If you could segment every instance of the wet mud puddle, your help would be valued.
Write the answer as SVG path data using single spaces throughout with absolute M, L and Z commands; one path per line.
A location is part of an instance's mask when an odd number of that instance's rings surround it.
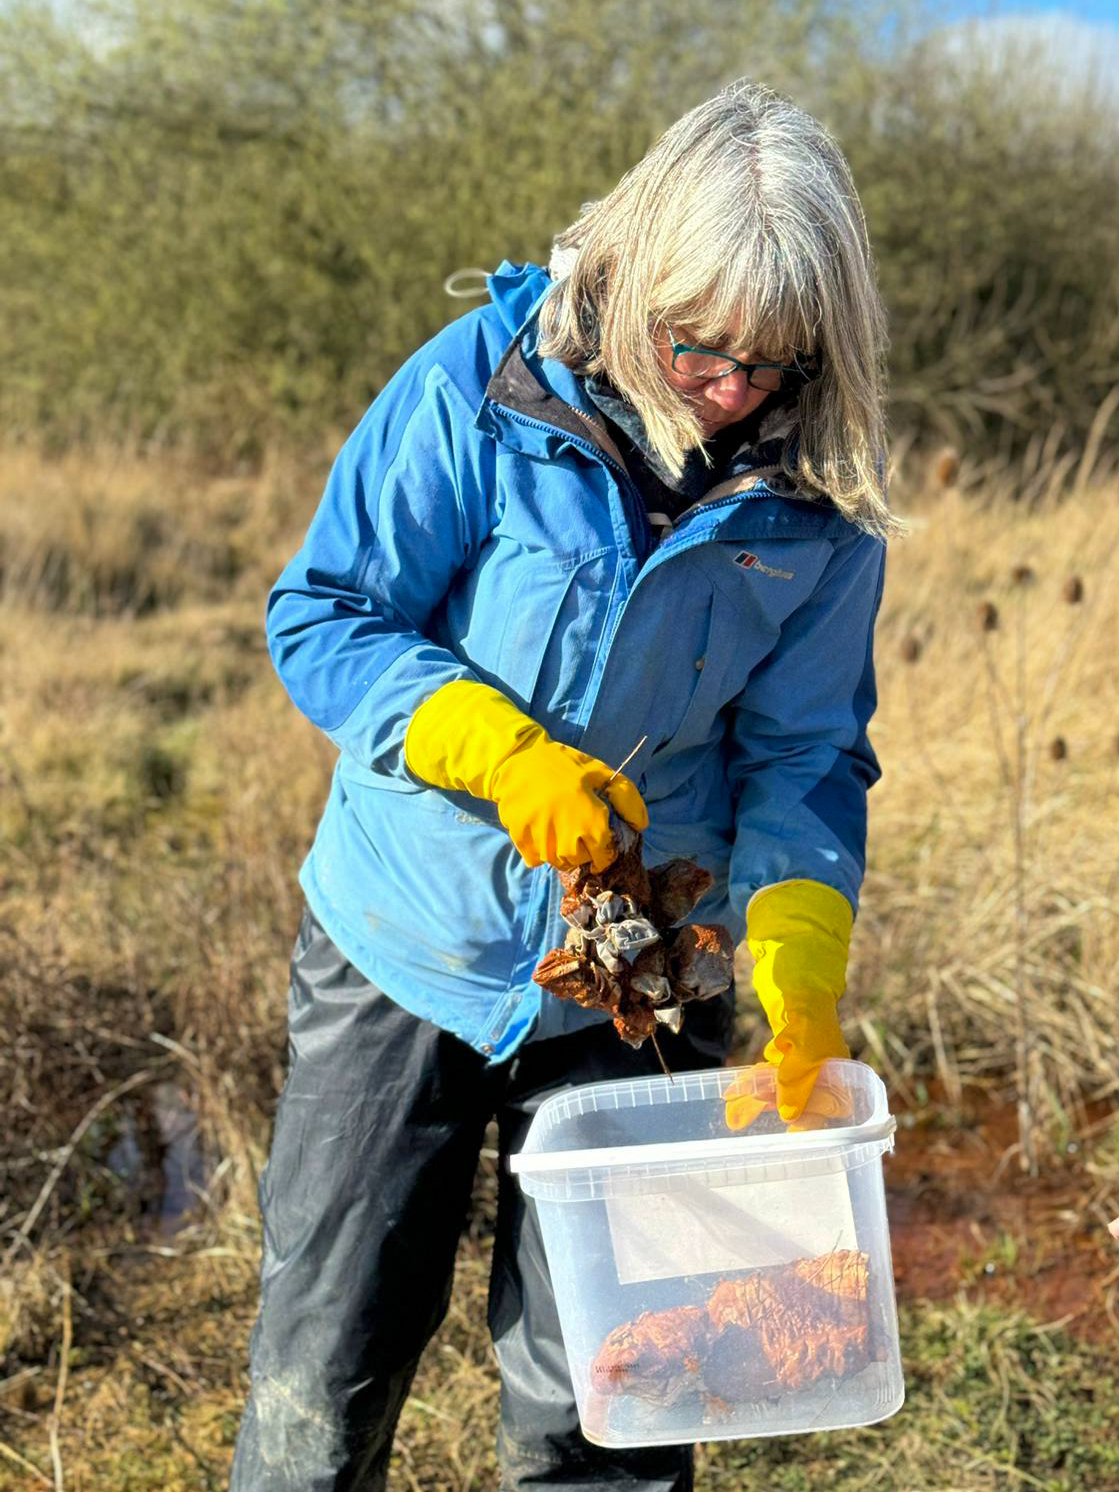
M 895 1152 L 884 1165 L 891 1244 L 899 1300 L 954 1298 L 961 1289 L 976 1300 L 986 1299 L 1020 1307 L 1043 1324 L 1059 1325 L 1079 1336 L 1119 1346 L 1119 1250 L 1109 1236 L 1098 1196 L 1098 1184 L 1079 1167 L 1074 1152 L 1068 1166 L 1031 1178 L 1018 1169 L 1015 1108 L 982 1092 L 965 1097 L 949 1124 L 940 1110 L 926 1123 L 920 1114 L 900 1113 Z
M 210 1172 L 191 1096 L 183 1087 L 165 1081 L 140 1092 L 121 1112 L 118 1131 L 105 1159 L 106 1167 L 122 1182 L 136 1204 L 145 1230 L 159 1237 L 170 1237 L 187 1224 L 199 1207 Z

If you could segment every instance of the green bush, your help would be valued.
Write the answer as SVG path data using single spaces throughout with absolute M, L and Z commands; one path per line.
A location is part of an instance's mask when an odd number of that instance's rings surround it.
M 33 439 L 189 444 L 220 457 L 257 453 L 277 437 L 305 442 L 353 421 L 401 360 L 462 307 L 442 294 L 443 278 L 458 267 L 546 256 L 552 234 L 620 176 L 668 122 L 730 78 L 747 72 L 789 92 L 836 127 L 865 198 L 892 317 L 898 422 L 917 433 L 958 436 L 986 427 L 1013 446 L 1048 422 L 1080 440 L 1119 362 L 1115 241 L 1119 218 L 1114 127 L 1087 106 L 1047 102 L 1037 69 L 963 70 L 934 42 L 888 41 L 877 17 L 817 0 L 575 0 L 556 8 L 519 0 L 467 0 L 454 8 L 424 0 L 190 0 L 170 8 L 132 0 L 92 0 L 64 25 L 45 4 L 9 4 L 0 20 L 0 317 L 6 350 L 0 409 L 8 428 Z
M 950 32 L 905 51 L 898 66 L 881 65 L 874 73 L 874 123 L 867 129 L 861 103 L 840 102 L 833 119 L 850 157 L 865 204 L 893 326 L 893 392 L 896 424 L 956 439 L 986 430 L 1010 449 L 1059 425 L 1074 445 L 1082 445 L 1097 409 L 1119 379 L 1119 264 L 1115 252 L 1119 223 L 1119 112 L 1085 91 L 1060 99 L 1059 65 L 1025 41 L 993 58 L 961 54 L 962 41 Z

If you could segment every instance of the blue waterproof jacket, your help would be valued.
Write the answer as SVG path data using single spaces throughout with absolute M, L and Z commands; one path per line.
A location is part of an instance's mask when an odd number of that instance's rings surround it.
M 884 544 L 852 525 L 830 503 L 789 498 L 749 472 L 714 489 L 655 544 L 642 503 L 577 375 L 536 352 L 536 312 L 552 281 L 540 267 L 503 264 L 489 280 L 492 303 L 453 322 L 403 364 L 342 448 L 304 542 L 277 582 L 268 607 L 271 658 L 294 703 L 341 749 L 329 797 L 300 879 L 311 908 L 347 958 L 403 1007 L 457 1035 L 494 1061 L 507 1059 L 525 1039 L 608 1018 L 543 994 L 530 978 L 538 959 L 564 939 L 558 878 L 550 867 L 527 868 L 488 802 L 424 785 L 404 764 L 403 739 L 415 709 L 450 680 L 479 679 L 502 691 L 558 739 L 617 766 L 643 736 L 647 740 L 628 768 L 649 806 L 646 863 L 689 855 L 713 872 L 716 886 L 692 914 L 695 922 L 723 922 L 738 941 L 749 896 L 763 886 L 799 876 L 829 883 L 856 905 L 864 868 L 866 791 L 880 773 L 865 730 L 876 701 L 870 642 L 883 579 Z

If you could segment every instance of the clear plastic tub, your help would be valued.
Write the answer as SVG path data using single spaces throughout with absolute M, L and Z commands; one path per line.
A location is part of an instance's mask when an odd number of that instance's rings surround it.
M 585 1085 L 544 1101 L 511 1168 L 537 1206 L 583 1433 L 596 1444 L 621 1447 L 786 1434 L 871 1424 L 896 1412 L 904 1397 L 881 1159 L 893 1146 L 893 1125 L 881 1079 L 862 1063 L 833 1060 L 817 1080 L 838 1097 L 842 1115 L 816 1131 L 788 1132 L 771 1106 L 740 1132 L 726 1126 L 724 1096 L 733 1081 L 772 1105 L 774 1072 L 769 1065 Z

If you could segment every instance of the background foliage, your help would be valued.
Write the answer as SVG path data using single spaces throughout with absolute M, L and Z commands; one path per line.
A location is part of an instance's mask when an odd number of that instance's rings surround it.
M 561 7 L 511 0 L 96 0 L 62 17 L 40 0 L 23 0 L 0 10 L 0 323 L 6 352 L 0 415 L 21 436 L 188 444 L 220 458 L 259 454 L 273 439 L 320 440 L 325 426 L 349 426 L 406 354 L 463 307 L 443 294 L 442 280 L 458 267 L 546 257 L 552 235 L 621 174 L 675 116 L 731 78 L 747 72 L 788 92 L 837 130 L 866 204 L 893 324 L 896 423 L 910 435 L 956 438 L 986 430 L 1002 454 L 1023 449 L 1039 429 L 1072 448 L 1119 373 L 1119 162 L 1117 118 L 1086 93 L 1054 95 L 1044 58 L 1023 53 L 996 68 L 935 31 L 920 39 L 868 9 L 817 0 L 573 0 Z

